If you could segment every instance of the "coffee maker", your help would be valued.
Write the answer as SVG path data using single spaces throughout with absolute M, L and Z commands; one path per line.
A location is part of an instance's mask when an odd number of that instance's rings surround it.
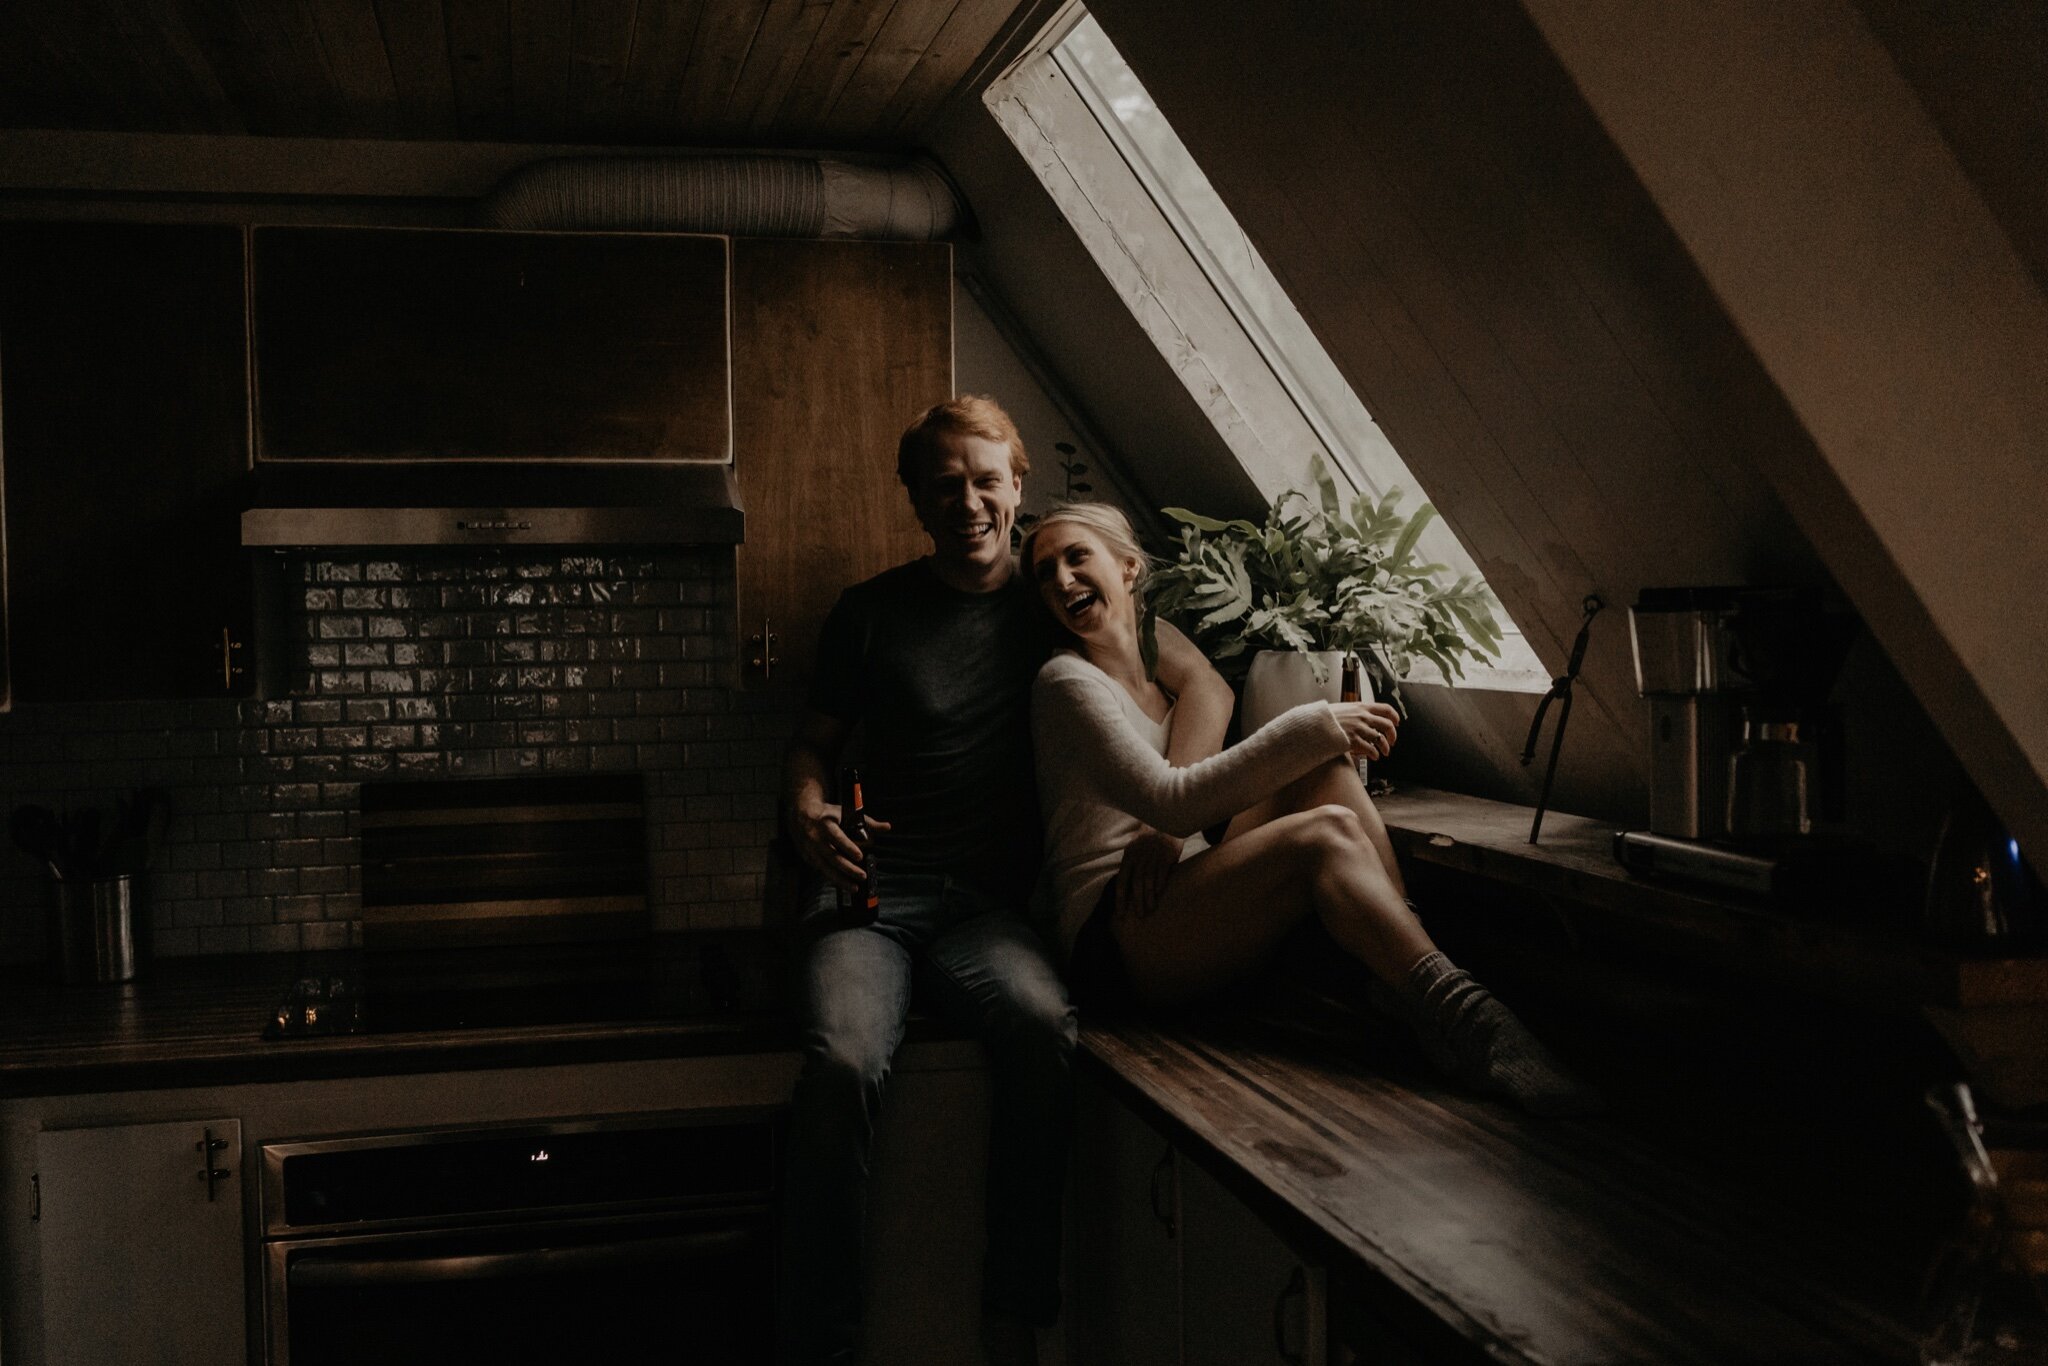
M 1651 776 L 1649 830 L 1672 839 L 1770 846 L 1808 832 L 1815 814 L 1832 815 L 1839 801 L 1840 730 L 1827 700 L 1855 630 L 1854 618 L 1825 610 L 1817 591 L 1783 588 L 1691 587 L 1643 589 L 1630 613 L 1638 690 L 1648 703 Z

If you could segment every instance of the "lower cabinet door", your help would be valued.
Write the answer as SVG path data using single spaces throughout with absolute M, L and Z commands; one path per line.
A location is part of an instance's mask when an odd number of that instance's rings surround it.
M 1071 1173 L 1067 1237 L 1065 1326 L 1069 1366 L 1179 1366 L 1180 1354 L 1179 1218 L 1175 1155 L 1167 1141 L 1092 1082 L 1084 1079 L 1078 1088 L 1074 1169 Z
M 241 1132 L 238 1119 L 215 1119 L 42 1131 L 37 1137 L 38 1240 L 40 1257 L 46 1366 L 223 1366 L 246 1361 L 248 1343 L 244 1281 Z
M 1328 1356 L 1326 1343 L 1327 1295 L 1322 1268 L 1307 1265 L 1275 1233 L 1218 1183 L 1183 1156 L 1179 1160 L 1182 1233 L 1183 1366 L 1263 1366 L 1266 1362 L 1294 1366 L 1325 1366 Z
M 871 1159 L 861 1366 L 979 1361 L 981 1274 L 985 1241 L 983 1211 L 990 1098 L 988 1075 L 976 1051 L 964 1065 L 900 1068 L 893 1072 Z

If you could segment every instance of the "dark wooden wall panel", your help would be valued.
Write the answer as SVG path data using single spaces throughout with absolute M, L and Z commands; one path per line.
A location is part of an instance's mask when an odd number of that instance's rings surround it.
M 922 409 L 952 396 L 951 249 L 943 244 L 767 241 L 734 241 L 734 321 L 735 464 L 747 518 L 747 540 L 737 554 L 742 662 L 753 654 L 743 644 L 769 618 L 780 640 L 777 680 L 803 683 L 824 616 L 842 588 L 930 550 L 895 473 L 896 440 Z

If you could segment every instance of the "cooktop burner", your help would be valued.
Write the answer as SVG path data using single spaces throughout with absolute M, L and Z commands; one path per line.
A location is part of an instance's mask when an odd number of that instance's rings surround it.
M 637 1023 L 771 1013 L 783 1006 L 782 973 L 768 936 L 754 935 L 673 935 L 615 944 L 427 951 L 349 955 L 291 982 L 263 1030 L 268 1039 L 578 1024 Z

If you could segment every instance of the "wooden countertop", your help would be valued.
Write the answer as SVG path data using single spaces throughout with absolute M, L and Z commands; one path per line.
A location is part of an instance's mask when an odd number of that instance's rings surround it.
M 1898 930 L 1868 923 L 1854 906 L 1782 907 L 1678 883 L 1642 879 L 1622 867 L 1612 855 L 1613 825 L 1557 812 L 1546 813 L 1539 845 L 1527 844 L 1532 808 L 1421 788 L 1402 788 L 1375 801 L 1401 857 L 1542 893 L 1557 913 L 1612 940 L 1722 968 L 1732 973 L 1873 1006 L 1909 1009 L 1926 1005 L 1967 1008 L 2048 1002 L 2048 957 L 1969 957 L 1930 948 Z
M 294 979 L 356 970 L 359 954 L 311 953 L 158 960 L 138 982 L 116 986 L 55 986 L 15 969 L 0 979 L 0 1097 L 70 1093 L 795 1049 L 798 1026 L 781 1001 L 775 951 L 768 936 L 758 931 L 711 936 L 666 936 L 668 950 L 716 939 L 747 978 L 741 1004 L 657 1020 L 432 1030 L 392 1034 L 266 1040 L 263 1028 Z
M 1396 1332 L 1428 1360 L 1571 1365 L 1755 1363 L 1917 1363 L 1918 1332 L 1907 1295 L 1887 1290 L 1888 1270 L 1859 1265 L 1853 1230 L 1829 1235 L 1657 1151 L 1610 1121 L 1541 1121 L 1346 1057 L 1329 1037 L 1224 1018 L 1195 1024 L 1091 1023 L 1083 1028 L 1083 1055 L 1095 1075 L 1288 1239 L 1298 1253 L 1327 1267 L 1335 1331 L 1363 1321 L 1361 1341 Z

